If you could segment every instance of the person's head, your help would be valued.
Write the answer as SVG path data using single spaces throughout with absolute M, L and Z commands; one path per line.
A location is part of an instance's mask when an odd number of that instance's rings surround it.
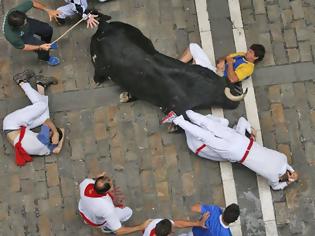
M 95 192 L 99 194 L 104 194 L 109 190 L 110 190 L 111 187 L 110 180 L 108 177 L 104 176 L 101 176 L 99 177 L 95 180 L 94 187 Z
M 262 61 L 265 55 L 265 49 L 263 45 L 259 44 L 252 44 L 248 50 L 245 54 L 245 58 L 249 61 L 255 63 L 259 63 L 257 62 Z
M 238 218 L 240 214 L 240 209 L 238 205 L 234 203 L 228 206 L 227 206 L 222 215 L 222 218 L 225 223 L 228 224 L 235 222 Z
M 155 232 L 156 236 L 167 236 L 171 234 L 172 232 L 172 223 L 171 221 L 167 219 L 164 219 L 162 220 L 158 223 L 157 224 L 155 228 Z
M 298 175 L 296 171 L 295 173 L 295 171 L 291 173 L 291 172 L 287 170 L 286 173 L 281 176 L 280 175 L 279 182 L 287 182 L 291 183 L 296 181 L 298 179 Z
M 20 11 L 15 10 L 15 11 L 10 12 L 7 17 L 8 21 L 8 23 L 11 27 L 18 28 L 24 25 L 27 17 L 25 13 Z

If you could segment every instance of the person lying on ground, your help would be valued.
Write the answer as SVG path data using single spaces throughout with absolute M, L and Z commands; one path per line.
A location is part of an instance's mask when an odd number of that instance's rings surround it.
M 179 60 L 186 63 L 193 61 L 193 63 L 209 69 L 221 76 L 226 77 L 232 83 L 237 83 L 242 81 L 250 77 L 253 73 L 255 64 L 263 60 L 265 53 L 265 49 L 263 45 L 259 44 L 252 44 L 249 48 L 247 52 L 243 52 L 233 53 L 221 58 L 216 61 L 216 66 L 213 65 L 203 49 L 199 45 L 195 43 L 190 43 L 189 46 L 183 53 Z
M 277 151 L 269 149 L 255 142 L 250 123 L 245 118 L 241 117 L 238 122 L 235 129 L 228 127 L 228 121 L 224 118 L 216 117 L 212 115 L 203 115 L 190 110 L 186 114 L 190 121 L 185 120 L 182 115 L 178 117 L 174 112 L 170 112 L 164 120 L 164 123 L 171 122 L 180 127 L 185 131 L 188 146 L 195 154 L 204 158 L 216 161 L 223 161 L 238 162 L 267 179 L 269 185 L 275 190 L 283 189 L 298 179 L 298 174 L 288 163 L 286 155 Z
M 35 73 L 29 70 L 23 72 L 15 75 L 14 78 L 15 82 L 20 86 L 32 104 L 8 114 L 3 121 L 3 130 L 10 143 L 15 147 L 16 163 L 18 166 L 22 166 L 33 160 L 29 155 L 43 155 L 58 154 L 61 150 L 64 138 L 64 129 L 56 127 L 52 120 L 50 118 L 48 103 L 48 96 L 45 95 L 45 88 L 52 84 L 57 84 L 57 79 L 50 77 L 45 77 L 41 75 L 35 75 Z M 29 83 L 32 79 L 36 81 L 37 90 L 33 89 Z M 30 130 L 39 126 L 41 132 L 37 133 Z

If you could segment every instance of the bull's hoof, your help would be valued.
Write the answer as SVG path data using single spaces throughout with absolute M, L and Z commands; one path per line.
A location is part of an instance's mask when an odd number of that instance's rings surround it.
M 132 96 L 128 93 L 130 92 L 122 92 L 120 95 L 120 102 L 122 103 L 126 103 L 130 101 L 131 97 Z

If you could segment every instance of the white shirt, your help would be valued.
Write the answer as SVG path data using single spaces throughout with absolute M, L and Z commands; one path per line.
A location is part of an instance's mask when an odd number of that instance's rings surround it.
M 50 155 L 51 152 L 50 151 L 48 147 L 41 142 L 39 140 L 37 137 L 38 133 L 32 132 L 31 130 L 27 129 L 25 130 L 25 134 L 21 142 L 24 149 L 29 155 Z M 14 140 L 14 145 L 18 142 L 20 134 Z
M 155 230 L 156 225 L 161 221 L 164 219 L 153 219 L 145 229 L 143 233 L 143 236 L 150 236 L 151 234 L 151 232 L 154 228 Z M 170 220 L 173 225 L 175 223 L 171 220 Z
M 111 198 L 109 195 L 98 197 L 89 195 L 89 189 L 94 185 L 95 181 L 92 179 L 84 179 L 80 184 L 80 199 L 78 208 L 81 213 L 88 219 L 93 223 L 102 227 L 106 227 L 113 231 L 115 231 L 122 227 L 121 223 L 118 216 L 115 212 L 115 207 Z

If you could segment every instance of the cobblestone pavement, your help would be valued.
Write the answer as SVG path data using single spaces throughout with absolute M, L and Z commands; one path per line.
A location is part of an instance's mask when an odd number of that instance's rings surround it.
M 197 201 L 225 205 L 219 167 L 217 163 L 197 158 L 189 152 L 183 134 L 167 134 L 166 127 L 158 125 L 162 115 L 159 109 L 141 101 L 125 104 L 118 104 L 119 89 L 110 82 L 96 88 L 92 80 L 93 71 L 88 52 L 90 37 L 94 31 L 85 29 L 85 25 L 81 25 L 60 42 L 60 49 L 53 53 L 61 57 L 62 65 L 51 68 L 42 63 L 39 67 L 34 55 L 18 52 L 10 47 L 0 35 L 0 117 L 26 104 L 26 99 L 11 79 L 13 74 L 27 68 L 32 68 L 37 72 L 56 76 L 59 80 L 59 84 L 50 88 L 49 93 L 52 116 L 58 125 L 66 128 L 66 137 L 64 149 L 59 156 L 39 157 L 23 168 L 17 168 L 13 161 L 14 153 L 2 134 L 0 138 L 0 180 L 0 235 L 101 235 L 100 231 L 94 230 L 83 224 L 76 209 L 78 200 L 78 183 L 85 177 L 95 175 L 104 170 L 111 174 L 127 196 L 128 205 L 135 210 L 130 224 L 139 223 L 147 217 L 194 217 L 189 211 L 189 207 Z M 314 235 L 315 208 L 314 189 L 315 178 L 313 169 L 315 148 L 315 95 L 314 74 L 308 73 L 314 65 L 314 26 L 315 6 L 314 1 L 299 1 L 241 0 L 242 15 L 248 43 L 259 41 L 267 46 L 268 54 L 264 62 L 257 71 L 254 81 L 263 136 L 265 145 L 286 152 L 296 169 L 301 173 L 301 181 L 286 190 L 274 193 L 273 195 L 280 235 Z M 157 49 L 173 57 L 178 57 L 189 41 L 200 42 L 195 9 L 193 0 L 118 0 L 103 4 L 91 0 L 91 5 L 112 16 L 114 20 L 121 20 L 137 26 L 152 40 Z M 266 73 L 271 70 L 279 75 L 290 66 L 297 66 L 293 71 L 298 71 L 300 63 L 306 71 L 290 74 L 290 80 L 278 78 L 275 83 L 272 76 L 260 83 Z M 1 23 L 5 11 L 19 1 L 3 0 L 1 4 Z M 68 26 L 62 27 L 55 26 L 55 38 L 66 30 Z M 235 119 L 236 114 L 242 113 L 242 106 L 239 111 L 227 113 L 228 118 Z M 47 20 L 45 15 L 32 10 L 34 16 Z M 245 172 L 238 177 L 245 180 L 253 173 Z M 54 1 L 46 1 L 51 5 L 58 6 Z M 298 75 L 304 76 L 302 82 Z
M 314 171 L 315 139 L 314 107 L 315 103 L 315 77 L 313 72 L 315 68 L 315 0 L 294 0 L 262 1 L 258 0 L 250 1 L 240 1 L 244 26 L 248 44 L 255 42 L 263 43 L 268 51 L 267 56 L 253 78 L 264 144 L 268 147 L 280 150 L 289 156 L 289 162 L 300 172 L 300 181 L 284 191 L 273 192 L 274 204 L 279 233 L 281 235 L 314 235 L 315 229 L 314 225 L 315 221 L 314 195 L 315 179 Z
M 59 156 L 39 157 L 29 164 L 22 168 L 15 167 L 13 150 L 1 135 L 0 183 L 2 190 L 0 194 L 0 235 L 102 235 L 98 230 L 92 229 L 83 223 L 77 211 L 78 187 L 79 182 L 88 176 L 93 176 L 104 170 L 112 175 L 127 197 L 128 204 L 135 212 L 129 224 L 139 223 L 148 217 L 164 217 L 185 218 L 190 216 L 190 206 L 196 202 L 211 202 L 224 206 L 224 198 L 218 163 L 200 160 L 188 152 L 184 136 L 180 134 L 171 135 L 167 133 L 166 127 L 158 125 L 162 115 L 159 109 L 141 101 L 125 104 L 118 104 L 119 90 L 113 84 L 107 83 L 102 87 L 96 88 L 92 80 L 93 72 L 88 52 L 90 37 L 94 31 L 85 29 L 85 25 L 81 25 L 60 42 L 60 49 L 52 53 L 61 57 L 62 61 L 60 67 L 50 68 L 43 64 L 38 65 L 34 55 L 21 52 L 11 49 L 1 36 L 1 64 L 0 95 L 1 119 L 6 114 L 27 103 L 22 93 L 12 81 L 13 74 L 26 68 L 32 68 L 37 72 L 56 76 L 59 80 L 59 84 L 49 89 L 52 116 L 58 125 L 66 128 L 66 137 L 64 149 Z M 112 16 L 114 20 L 121 20 L 140 27 L 146 35 L 150 37 L 158 49 L 173 57 L 178 57 L 190 40 L 198 42 L 199 38 L 193 1 L 119 0 L 103 4 L 95 3 L 95 7 Z M 65 31 L 67 27 L 55 27 L 55 38 Z M 13 4 L 11 0 L 2 1 L 5 12 Z M 32 10 L 32 14 L 47 20 L 45 15 Z

